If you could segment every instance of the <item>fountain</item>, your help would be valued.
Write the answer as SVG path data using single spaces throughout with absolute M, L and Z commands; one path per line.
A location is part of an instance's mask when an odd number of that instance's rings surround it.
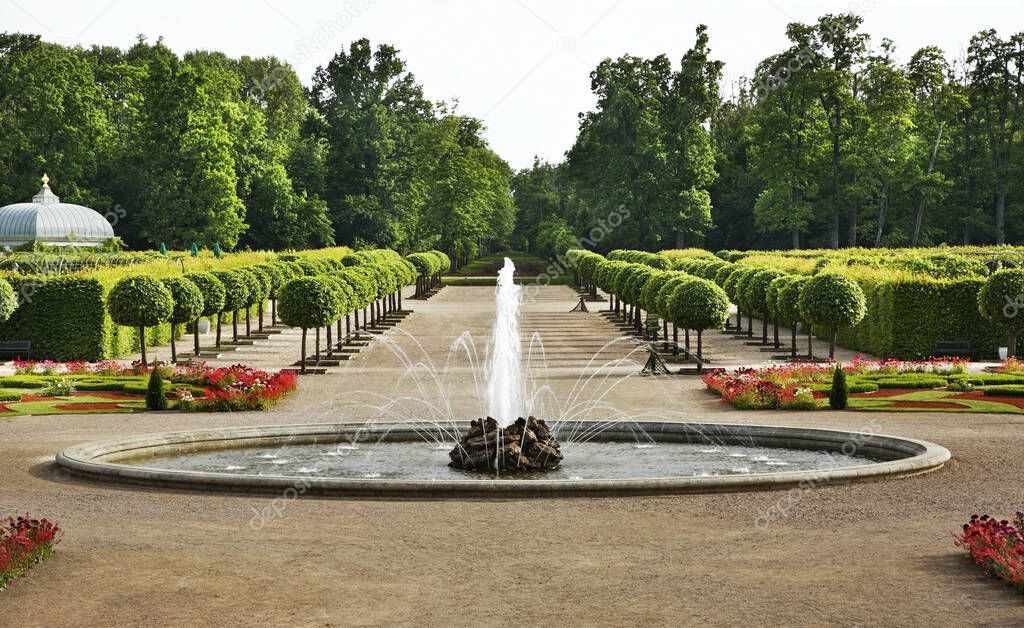
M 513 282 L 515 267 L 507 258 L 498 278 L 492 338 L 485 359 L 479 360 L 470 332 L 463 332 L 452 344 L 443 365 L 438 366 L 419 340 L 400 329 L 375 337 L 380 351 L 390 351 L 405 368 L 392 393 L 344 390 L 337 400 L 355 406 L 359 422 L 337 423 L 338 407 L 331 401 L 321 411 L 326 423 L 215 429 L 133 436 L 70 447 L 57 455 L 57 464 L 81 476 L 153 486 L 286 494 L 440 497 L 680 494 L 812 486 L 917 474 L 941 468 L 951 455 L 933 443 L 873 433 L 776 426 L 692 423 L 688 412 L 664 407 L 623 413 L 606 400 L 619 385 L 629 385 L 639 366 L 632 358 L 644 351 L 627 337 L 609 341 L 604 348 L 620 343 L 631 348 L 627 355 L 601 364 L 598 351 L 564 397 L 559 398 L 542 378 L 548 366 L 539 334 L 532 335 L 527 352 L 521 347 L 519 326 L 520 290 Z M 465 411 L 456 409 L 455 398 L 469 388 L 483 418 L 464 423 Z M 422 351 L 422 358 L 410 356 L 397 340 L 407 341 Z M 310 407 L 302 416 L 315 421 L 319 413 Z M 534 364 L 536 347 L 543 367 Z
M 469 431 L 449 453 L 451 467 L 464 470 L 500 473 L 504 471 L 545 471 L 557 469 L 562 460 L 560 445 L 545 422 L 534 417 L 524 418 L 525 383 L 522 372 L 521 347 L 518 322 L 522 291 L 514 282 L 515 265 L 507 256 L 503 268 L 499 271 L 496 290 L 496 316 L 492 331 L 492 343 L 486 376 L 489 417 L 471 422 Z

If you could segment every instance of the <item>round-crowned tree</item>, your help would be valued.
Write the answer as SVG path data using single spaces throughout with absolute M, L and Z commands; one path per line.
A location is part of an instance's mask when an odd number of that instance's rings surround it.
M 6 321 L 11 317 L 19 305 L 16 293 L 11 285 L 4 279 L 0 277 L 0 322 Z
M 692 280 L 683 282 L 670 296 L 668 304 L 674 324 L 685 329 L 694 329 L 697 334 L 697 359 L 702 361 L 702 331 L 708 329 L 722 329 L 729 314 L 729 299 L 723 290 L 711 281 L 694 277 Z
M 1006 331 L 1007 337 L 1008 357 L 1016 357 L 1017 334 L 1024 326 L 1024 275 L 1024 270 L 1014 268 L 998 270 L 987 279 L 978 294 L 978 308 L 983 317 Z
M 174 325 L 181 324 L 187 325 L 194 323 L 201 316 L 204 306 L 202 292 L 196 284 L 186 277 L 173 276 L 162 279 L 162 282 L 172 296 L 173 304 L 173 309 L 169 320 L 172 324 L 171 335 L 171 362 L 176 364 L 177 358 L 175 332 Z
M 223 312 L 232 312 L 232 319 L 233 342 L 238 342 L 238 311 L 246 307 L 249 299 L 249 289 L 246 277 L 235 270 L 217 270 L 212 272 L 225 288 L 225 300 L 222 312 L 218 312 L 216 346 L 221 347 L 221 317 Z
M 132 275 L 121 279 L 111 289 L 107 297 L 107 308 L 112 320 L 117 324 L 135 328 L 139 330 L 142 364 L 147 365 L 145 339 L 145 328 L 168 321 L 172 314 L 174 305 L 172 295 L 160 281 L 146 275 Z
M 752 274 L 747 284 L 747 301 L 751 308 L 762 317 L 762 344 L 768 344 L 768 320 L 771 316 L 770 305 L 768 297 L 768 288 L 773 280 L 785 274 L 781 271 L 773 269 L 760 269 Z M 775 336 L 777 345 L 778 322 L 776 318 L 775 323 Z
M 866 300 L 864 292 L 854 280 L 844 275 L 836 273 L 824 273 L 812 277 L 801 290 L 799 306 L 803 318 L 812 325 L 824 327 L 829 333 L 829 357 L 834 358 L 838 330 L 858 324 L 866 314 Z
M 797 323 L 803 320 L 799 307 L 799 301 L 802 288 L 809 279 L 809 277 L 793 275 L 786 275 L 774 280 L 770 286 L 769 293 L 775 292 L 772 302 L 774 314 L 779 320 L 788 323 L 791 329 L 791 357 L 795 359 L 797 355 Z M 809 339 L 810 344 L 813 339 Z
M 225 302 L 225 289 L 223 283 L 211 273 L 197 271 L 184 274 L 200 291 L 203 298 L 203 309 L 199 317 L 207 317 L 218 316 L 223 311 Z M 201 352 L 199 337 L 198 319 L 193 326 L 194 346 L 194 354 L 198 357 Z
M 301 372 L 306 373 L 306 346 L 307 330 L 326 326 L 338 317 L 340 310 L 339 290 L 323 277 L 302 277 L 288 282 L 281 288 L 279 296 L 279 314 L 282 321 L 289 326 L 302 328 L 301 354 Z

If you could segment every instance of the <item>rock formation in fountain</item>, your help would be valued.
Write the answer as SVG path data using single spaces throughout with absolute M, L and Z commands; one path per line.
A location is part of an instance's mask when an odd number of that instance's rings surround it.
M 461 470 L 489 472 L 532 471 L 547 471 L 556 469 L 563 460 L 559 444 L 544 421 L 531 416 L 528 420 L 520 417 L 511 425 L 501 428 L 496 420 L 490 417 L 473 421 L 467 434 L 450 453 L 450 466 Z
M 521 347 L 518 324 L 521 290 L 514 282 L 515 266 L 509 258 L 505 258 L 504 265 L 498 275 L 496 295 L 496 314 L 487 374 L 487 399 L 490 416 L 472 422 L 469 432 L 450 453 L 450 466 L 460 469 L 487 472 L 528 471 L 544 471 L 556 469 L 563 460 L 559 444 L 544 421 L 532 417 L 525 419 L 519 415 L 527 413 L 527 395 L 521 364 Z

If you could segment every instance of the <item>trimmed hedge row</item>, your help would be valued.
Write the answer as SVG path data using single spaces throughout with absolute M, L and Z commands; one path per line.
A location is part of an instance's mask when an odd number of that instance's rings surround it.
M 31 276 L 8 275 L 19 304 L 9 320 L 0 323 L 0 340 L 31 340 L 33 359 L 76 360 L 94 361 L 127 355 L 140 350 L 139 330 L 115 324 L 107 310 L 107 295 L 120 279 L 149 269 L 150 263 L 121 269 L 104 268 L 100 271 L 70 275 Z M 350 249 L 340 248 L 279 255 L 275 259 L 269 254 L 239 254 L 234 261 L 205 260 L 183 275 L 178 265 L 161 265 L 153 274 L 156 278 L 183 277 L 196 284 L 203 297 L 202 317 L 214 317 L 221 311 L 223 322 L 234 322 L 232 313 L 260 313 L 267 299 L 274 300 L 285 282 L 297 277 L 337 273 L 343 269 L 353 271 L 351 281 L 363 288 L 358 294 L 361 307 L 396 290 L 399 284 L 408 285 L 415 277 L 415 268 L 393 251 L 365 251 L 350 255 Z M 146 346 L 164 345 L 171 339 L 172 323 L 162 322 L 145 328 Z M 233 295 L 225 295 L 224 282 L 214 275 L 223 275 L 230 271 L 231 282 L 237 289 Z M 175 323 L 172 330 L 179 336 L 185 331 L 185 324 Z M 347 268 L 342 259 L 359 266 Z M 248 266 L 233 263 L 252 261 Z M 211 295 L 213 303 L 206 303 Z

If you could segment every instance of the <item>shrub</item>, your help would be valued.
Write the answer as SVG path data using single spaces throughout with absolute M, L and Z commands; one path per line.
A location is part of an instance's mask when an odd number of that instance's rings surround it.
M 829 404 L 832 409 L 840 410 L 847 408 L 848 404 L 849 390 L 848 392 L 846 374 L 841 365 L 837 364 L 834 369 L 831 387 L 829 394 Z
M 947 379 L 939 377 L 929 377 L 913 378 L 902 376 L 892 376 L 873 380 L 876 385 L 880 388 L 889 389 L 928 389 L 941 388 L 947 386 Z
M 75 383 L 72 379 L 65 377 L 52 380 L 49 384 L 44 387 L 40 393 L 42 396 L 55 397 L 71 397 L 76 391 Z
M 306 338 L 308 329 L 322 327 L 329 324 L 340 316 L 341 308 L 338 290 L 322 277 L 306 277 L 290 281 L 282 287 L 279 297 L 279 313 L 282 321 L 287 325 L 302 328 L 301 367 L 302 372 L 306 373 Z
M 169 320 L 173 312 L 173 300 L 171 294 L 160 281 L 146 275 L 136 275 L 126 277 L 117 282 L 107 297 L 107 306 L 112 320 L 117 324 L 138 329 L 142 356 L 142 364 L 146 365 L 145 328 L 156 325 Z
M 246 308 L 249 302 L 249 289 L 244 275 L 233 270 L 213 271 L 214 276 L 222 283 L 225 289 L 225 298 L 222 312 L 232 312 L 232 324 L 233 340 L 237 342 L 238 337 L 237 320 L 237 314 L 239 310 Z M 221 313 L 219 311 L 217 325 L 217 346 L 220 347 L 220 323 Z
M 724 326 L 729 310 L 729 301 L 724 291 L 712 282 L 704 279 L 693 278 L 689 281 L 683 282 L 675 291 L 667 303 L 674 324 L 685 329 L 697 330 L 697 357 L 702 358 L 702 332 L 706 329 L 720 329 Z
M 183 324 L 194 323 L 200 316 L 204 310 L 203 296 L 198 286 L 189 279 L 184 277 L 167 277 L 161 281 L 171 294 L 173 302 L 173 308 L 169 321 L 173 324 Z M 172 328 L 171 343 L 172 362 L 177 362 L 177 356 L 174 331 Z
M 989 385 L 982 388 L 982 392 L 986 396 L 1020 397 L 1024 397 L 1024 385 Z M 953 389 L 951 385 L 949 389 Z
M 978 309 L 984 317 L 1006 331 L 1009 356 L 1015 356 L 1018 332 L 1024 327 L 1024 305 L 1024 270 L 1015 268 L 1000 270 L 994 273 L 987 279 L 978 294 Z
M 828 273 L 815 276 L 802 288 L 799 303 L 799 308 L 805 320 L 813 325 L 819 325 L 830 331 L 829 346 L 829 357 L 833 358 L 839 329 L 854 326 L 862 320 L 867 312 L 864 292 L 857 283 L 844 275 Z
M 152 410 L 166 410 L 168 406 L 164 382 L 156 362 L 150 373 L 148 381 L 145 400 L 147 409 Z
M 974 561 L 985 569 L 986 573 L 1009 583 L 1020 592 L 1024 594 L 1024 512 L 1017 511 L 1013 525 L 1007 520 L 998 521 L 986 515 L 981 516 L 973 515 L 969 523 L 963 525 L 963 532 L 956 537 L 955 544 L 967 550 Z

